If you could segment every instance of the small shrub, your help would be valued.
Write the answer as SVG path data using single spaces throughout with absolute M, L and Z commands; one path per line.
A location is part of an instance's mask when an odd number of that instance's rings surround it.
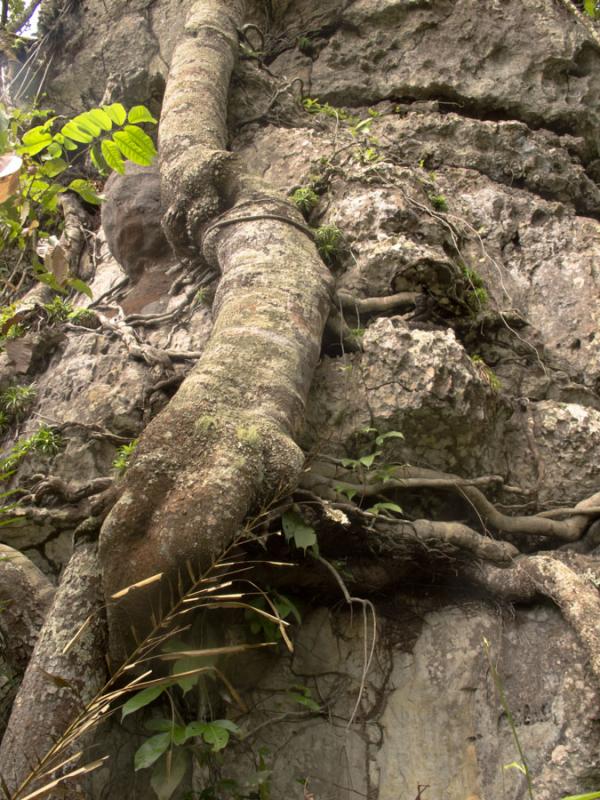
M 134 439 L 130 443 L 120 446 L 117 451 L 117 456 L 113 462 L 112 466 L 117 471 L 119 475 L 123 475 L 127 469 L 138 443 L 138 439 Z
M 440 212 L 448 212 L 448 204 L 446 199 L 444 195 L 440 194 L 429 194 L 428 196 L 431 203 L 434 209 Z
M 53 298 L 51 302 L 44 304 L 44 308 L 48 317 L 49 324 L 53 324 L 66 321 L 73 312 L 74 310 L 70 302 L 57 295 Z
M 22 418 L 32 405 L 36 395 L 36 390 L 31 386 L 10 386 L 0 394 L 0 408 L 8 420 L 18 420 Z
M 65 442 L 58 432 L 46 425 L 42 425 L 28 440 L 31 446 L 30 448 L 41 454 L 50 456 L 57 454 Z
M 86 308 L 76 307 L 68 313 L 67 320 L 71 323 L 77 326 L 91 327 L 95 327 L 98 322 L 98 318 L 94 311 Z
M 319 198 L 315 191 L 311 187 L 305 186 L 297 189 L 292 193 L 291 198 L 292 201 L 301 212 L 306 216 L 318 205 Z
M 331 224 L 324 225 L 314 229 L 315 242 L 319 253 L 325 262 L 331 264 L 340 253 L 342 248 L 343 234 L 337 226 Z

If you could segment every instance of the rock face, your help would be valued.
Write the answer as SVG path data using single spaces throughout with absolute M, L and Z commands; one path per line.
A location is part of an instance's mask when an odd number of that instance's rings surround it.
M 250 665 L 248 674 L 237 676 L 242 684 L 260 677 L 249 696 L 254 720 L 261 728 L 255 744 L 268 750 L 278 796 L 296 797 L 299 782 L 317 797 L 351 797 L 355 794 L 387 800 L 416 797 L 421 786 L 434 798 L 527 798 L 526 782 L 521 772 L 503 767 L 520 759 L 509 721 L 510 714 L 533 778 L 535 797 L 551 800 L 595 783 L 600 765 L 598 750 L 597 695 L 578 663 L 578 644 L 553 608 L 539 607 L 506 614 L 476 599 L 448 603 L 423 598 L 417 600 L 399 596 L 380 609 L 378 647 L 353 724 L 349 724 L 363 677 L 362 644 L 363 627 L 360 616 L 317 610 L 302 622 L 293 657 Z M 290 681 L 301 685 L 328 710 L 320 716 L 308 716 L 289 690 Z M 230 775 L 243 779 L 252 774 L 252 764 L 240 753 L 240 760 Z M 496 670 L 499 683 L 494 683 L 490 662 Z M 499 699 L 499 686 L 505 694 L 505 706 Z M 489 643 L 489 661 L 484 641 Z
M 335 459 L 363 457 L 372 442 L 365 430 L 403 434 L 385 441 L 384 462 L 434 469 L 472 479 L 496 475 L 494 500 L 509 514 L 573 505 L 600 489 L 600 402 L 600 163 L 596 145 L 600 119 L 600 46 L 564 2 L 507 0 L 276 0 L 254 4 L 252 19 L 266 30 L 264 64 L 251 57 L 241 63 L 232 88 L 230 145 L 246 168 L 286 193 L 310 184 L 320 196 L 308 224 L 338 227 L 344 239 L 331 261 L 338 291 L 359 300 L 408 292 L 418 297 L 415 310 L 393 309 L 384 315 L 343 309 L 358 347 L 350 351 L 339 337 L 326 339 L 309 400 L 302 442 L 307 452 Z M 249 747 L 238 745 L 221 774 L 242 784 L 256 779 L 257 760 L 271 773 L 271 797 L 388 800 L 520 800 L 529 796 L 522 772 L 504 767 L 520 759 L 510 721 L 511 715 L 533 779 L 536 800 L 600 789 L 598 701 L 577 641 L 555 607 L 543 604 L 508 609 L 435 576 L 427 586 L 403 586 L 392 596 L 374 597 L 379 630 L 373 662 L 365 677 L 361 614 L 332 613 L 315 597 L 297 633 L 295 654 L 228 664 L 230 676 L 249 704 L 249 715 L 237 721 L 252 735 Z M 89 510 L 89 498 L 70 503 L 36 496 L 40 481 L 52 476 L 77 489 L 99 478 L 117 478 L 112 465 L 118 446 L 134 439 L 174 392 L 211 333 L 212 276 L 177 263 L 160 231 L 161 205 L 156 171 L 128 169 L 128 175 L 109 179 L 91 284 L 104 323 L 98 328 L 56 326 L 42 342 L 31 334 L 18 347 L 34 356 L 0 354 L 0 384 L 35 384 L 36 394 L 28 417 L 3 433 L 5 451 L 47 419 L 60 426 L 65 445 L 56 454 L 28 454 L 12 479 L 31 494 L 19 525 L 0 529 L 0 540 L 22 550 L 54 579 L 70 557 L 72 531 Z M 59 109 L 73 111 L 107 100 L 148 104 L 158 113 L 171 55 L 189 0 L 89 0 L 76 4 L 49 36 L 56 49 L 50 93 Z M 117 772 L 107 779 L 112 796 L 150 797 L 145 781 L 133 786 L 122 748 Z M 184 782 L 200 793 L 216 780 L 214 764 Z M 426 498 L 418 513 L 443 519 L 444 500 Z M 485 637 L 507 699 L 503 707 L 482 642 Z M 299 78 L 306 98 L 319 99 L 311 114 L 298 101 Z M 461 519 L 475 518 L 470 505 L 457 500 Z M 299 701 L 306 687 L 317 706 Z

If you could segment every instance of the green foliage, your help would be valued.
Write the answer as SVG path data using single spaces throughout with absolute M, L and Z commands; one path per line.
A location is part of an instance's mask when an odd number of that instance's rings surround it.
M 356 125 L 360 122 L 360 118 L 351 114 L 344 109 L 331 106 L 328 102 L 321 104 L 317 98 L 304 98 L 303 105 L 306 111 L 311 114 L 317 114 L 334 118 L 339 121 L 347 122 L 352 125 Z
M 273 642 L 281 639 L 281 628 L 269 617 L 275 612 L 278 617 L 286 621 L 292 618 L 301 625 L 301 615 L 297 606 L 289 597 L 275 590 L 270 590 L 266 596 L 261 595 L 250 603 L 251 608 L 247 609 L 244 616 L 249 625 L 250 631 L 253 635 L 260 635 L 265 642 Z M 267 616 L 261 612 L 267 612 Z
M 481 356 L 477 354 L 473 354 L 470 358 L 484 379 L 489 385 L 492 390 L 496 392 L 500 391 L 502 387 L 502 383 L 491 367 L 487 365 Z
M 600 791 L 594 791 L 594 792 L 583 794 L 567 796 L 562 798 L 562 800 L 600 800 Z
M 301 35 L 296 39 L 296 43 L 299 51 L 306 55 L 311 55 L 313 51 L 313 43 L 309 36 Z
M 292 201 L 301 212 L 306 216 L 318 205 L 319 198 L 315 191 L 309 186 L 297 188 L 292 194 L 291 198 Z
M 299 704 L 312 711 L 319 712 L 321 708 L 320 704 L 313 699 L 311 690 L 308 687 L 300 685 L 292 686 L 292 689 L 287 692 L 287 696 L 294 702 Z
M 462 270 L 463 275 L 468 285 L 466 296 L 466 301 L 473 312 L 479 311 L 487 305 L 489 301 L 489 295 L 483 284 L 483 280 L 479 274 L 474 270 L 463 265 Z
M 315 530 L 312 526 L 306 524 L 296 509 L 285 512 L 282 516 L 282 525 L 284 534 L 288 542 L 293 542 L 296 548 L 303 550 L 306 553 L 307 548 L 315 548 L 317 544 L 317 538 Z
M 62 322 L 67 320 L 73 311 L 73 308 L 70 302 L 57 295 L 48 303 L 43 306 L 48 316 L 48 321 L 52 324 Z
M 448 212 L 448 204 L 446 199 L 444 195 L 431 193 L 428 196 L 431 203 L 434 209 L 440 212 Z
M 75 307 L 67 314 L 67 320 L 73 324 L 79 326 L 90 327 L 97 324 L 97 315 L 91 309 L 80 307 Z
M 320 255 L 326 263 L 331 264 L 340 253 L 342 248 L 343 240 L 343 234 L 337 226 L 328 223 L 313 230 L 316 245 Z
M 597 2 L 597 0 L 584 0 L 584 11 L 587 15 L 593 19 L 597 19 L 600 18 L 600 3 Z M 600 796 L 599 794 L 594 796 Z M 586 798 L 589 796 L 585 796 Z
M 33 386 L 10 386 L 0 394 L 0 408 L 4 414 L 7 421 L 11 422 L 21 420 L 30 408 L 36 396 L 36 391 Z
M 69 190 L 75 192 L 87 203 L 98 206 L 103 197 L 98 193 L 99 181 L 81 177 L 67 178 L 75 166 L 80 170 L 86 155 L 102 177 L 112 170 L 123 173 L 125 158 L 142 165 L 150 165 L 157 154 L 153 141 L 139 125 L 157 122 L 144 106 L 136 106 L 127 111 L 119 102 L 89 110 L 60 125 L 62 119 L 49 110 L 36 110 L 7 109 L 0 105 L 0 154 L 17 154 L 23 161 L 10 197 L 0 205 L 0 249 L 11 248 L 26 252 L 36 278 L 60 293 L 67 287 L 92 295 L 84 282 L 70 276 L 61 281 L 39 261 L 36 251 L 37 242 L 48 237 L 59 221 L 59 196 Z
M 128 467 L 131 459 L 134 453 L 138 443 L 138 439 L 134 439 L 130 443 L 120 446 L 117 450 L 117 455 L 112 464 L 113 468 L 117 471 L 119 475 L 124 474 Z
M 0 459 L 0 472 L 12 472 L 24 458 L 32 452 L 36 452 L 45 456 L 51 456 L 56 455 L 64 444 L 62 437 L 58 433 L 48 426 L 44 424 L 33 434 L 27 438 L 19 439 L 12 447 L 7 456 Z

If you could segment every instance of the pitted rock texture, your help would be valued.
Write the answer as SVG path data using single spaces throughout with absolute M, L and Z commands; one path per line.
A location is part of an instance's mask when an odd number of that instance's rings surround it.
M 446 605 L 441 597 L 407 602 L 399 597 L 383 610 L 378 623 L 380 633 L 375 660 L 366 678 L 366 688 L 353 723 L 348 727 L 362 677 L 362 620 L 345 612 L 334 615 L 320 608 L 304 619 L 293 658 L 250 661 L 247 673 L 240 668 L 238 680 L 253 687 L 248 697 L 254 721 L 260 725 L 252 743 L 255 749 L 266 746 L 279 796 L 296 797 L 298 781 L 319 797 L 351 797 L 356 793 L 385 800 L 416 797 L 419 785 L 429 785 L 432 796 L 444 800 L 497 798 L 507 795 L 518 800 L 528 796 L 522 774 L 515 770 L 506 771 L 503 766 L 518 759 L 506 712 L 499 699 L 485 652 L 484 637 L 490 644 L 490 657 L 498 672 L 533 778 L 537 798 L 553 800 L 568 792 L 592 788 L 600 766 L 597 749 L 600 741 L 600 728 L 595 711 L 596 692 L 579 660 L 578 644 L 556 610 L 544 606 L 508 614 L 475 600 Z M 304 712 L 287 691 L 291 680 L 307 688 L 322 707 L 321 714 Z M 247 780 L 253 766 L 241 750 L 224 774 Z
M 600 90 L 600 54 L 583 26 L 558 1 L 546 0 L 532 9 L 518 0 L 486 0 L 475 5 L 469 0 L 415 0 L 360 0 L 345 5 L 336 28 L 305 75 L 307 92 L 338 105 L 368 105 L 387 98 L 445 101 L 449 107 L 477 117 L 497 116 L 525 121 L 529 124 L 584 135 L 592 144 L 598 124 L 597 100 Z M 276 60 L 273 67 L 293 78 L 298 57 L 290 50 Z M 311 4 L 305 0 L 287 14 L 291 19 Z M 330 22 L 336 19 L 332 10 Z

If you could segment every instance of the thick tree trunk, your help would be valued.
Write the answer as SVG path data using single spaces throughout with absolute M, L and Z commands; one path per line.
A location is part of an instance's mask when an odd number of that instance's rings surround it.
M 214 330 L 202 357 L 166 410 L 148 426 L 140 441 L 135 462 L 125 478 L 123 494 L 103 526 L 100 551 L 106 596 L 159 571 L 175 585 L 187 561 L 202 569 L 228 545 L 250 512 L 296 485 L 304 457 L 293 439 L 301 423 L 330 303 L 331 279 L 296 208 L 258 181 L 239 172 L 231 156 L 224 151 L 227 136 L 225 115 L 227 90 L 237 51 L 237 27 L 241 25 L 244 3 L 204 0 L 194 4 L 187 21 L 184 38 L 175 50 L 160 126 L 161 171 L 167 230 L 174 247 L 195 252 L 202 245 L 204 257 L 220 269 L 222 277 L 214 304 Z M 140 590 L 108 611 L 114 656 L 122 658 L 132 623 L 140 633 L 149 625 L 153 600 Z M 225 206 L 231 209 L 207 227 L 208 220 Z
M 73 721 L 86 703 L 94 696 L 106 680 L 104 620 L 99 611 L 102 605 L 101 591 L 95 542 L 82 540 L 76 547 L 64 574 L 35 647 L 14 705 L 0 749 L 0 774 L 15 798 L 25 796 L 34 786 L 23 787 L 23 791 L 15 792 L 31 771 L 51 750 L 55 742 Z M 70 648 L 65 649 L 87 620 L 88 624 Z

